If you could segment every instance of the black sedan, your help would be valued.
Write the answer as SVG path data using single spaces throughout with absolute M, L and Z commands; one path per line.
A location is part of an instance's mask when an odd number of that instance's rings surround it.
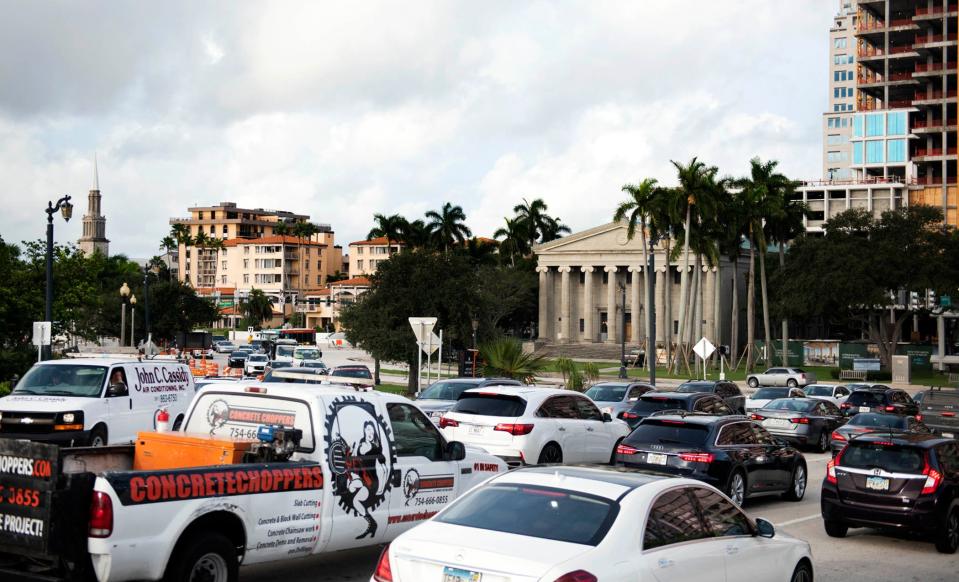
M 668 411 L 676 411 L 695 412 L 721 416 L 734 414 L 733 410 L 727 405 L 723 399 L 713 394 L 703 393 L 652 392 L 648 392 L 642 396 L 631 408 L 619 414 L 618 418 L 625 421 L 631 428 L 635 428 L 643 419 L 651 415 Z
M 698 479 L 714 486 L 723 491 L 739 506 L 748 497 L 767 494 L 780 494 L 787 500 L 797 501 L 803 499 L 808 479 L 807 468 L 803 455 L 796 449 L 777 439 L 756 423 L 742 416 L 674 415 L 662 415 L 645 419 L 616 449 L 616 464 Z
M 827 452 L 830 447 L 830 436 L 834 430 L 846 422 L 838 407 L 831 402 L 819 399 L 807 398 L 785 398 L 774 400 L 752 414 L 750 418 L 761 423 L 764 428 L 777 437 L 797 444 L 813 446 L 820 452 Z
M 675 391 L 682 393 L 691 393 L 706 392 L 715 394 L 724 400 L 731 409 L 740 414 L 745 414 L 746 397 L 737 385 L 733 382 L 725 381 L 690 380 L 680 385 Z
M 243 350 L 238 350 L 233 352 L 229 355 L 228 362 L 228 367 L 233 368 L 238 368 L 243 369 L 245 366 L 246 360 L 250 354 L 250 352 Z
M 902 432 L 911 432 L 919 434 L 934 434 L 933 430 L 914 417 L 884 413 L 871 413 L 860 413 L 851 418 L 846 424 L 833 431 L 830 444 L 833 457 L 837 456 L 840 451 L 848 444 L 849 440 L 863 434 L 874 432 L 882 432 L 886 434 Z
M 845 402 L 841 404 L 841 410 L 845 416 L 852 416 L 861 412 L 882 412 L 912 416 L 919 414 L 919 407 L 906 392 L 900 389 L 893 389 L 883 385 L 874 385 L 868 389 L 853 391 Z

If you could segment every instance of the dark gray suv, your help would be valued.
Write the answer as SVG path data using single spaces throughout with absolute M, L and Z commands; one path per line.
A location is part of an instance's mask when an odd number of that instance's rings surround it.
M 421 392 L 415 401 L 417 406 L 436 424 L 441 416 L 451 408 L 464 390 L 494 385 L 522 385 L 519 381 L 506 378 L 455 378 L 437 381 Z

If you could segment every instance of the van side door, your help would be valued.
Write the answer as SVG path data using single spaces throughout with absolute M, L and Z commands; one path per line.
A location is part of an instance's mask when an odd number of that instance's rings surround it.
M 107 377 L 107 385 L 104 393 L 107 413 L 103 420 L 107 427 L 107 439 L 109 444 L 132 442 L 136 436 L 137 426 L 137 420 L 130 391 L 130 379 L 123 365 L 118 365 L 111 368 Z

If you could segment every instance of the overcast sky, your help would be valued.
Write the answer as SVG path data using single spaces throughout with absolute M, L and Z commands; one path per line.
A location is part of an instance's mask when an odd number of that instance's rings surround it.
M 401 213 L 413 219 L 447 201 L 463 206 L 475 234 L 489 236 L 522 198 L 543 197 L 551 211 L 576 231 L 609 221 L 623 184 L 651 176 L 672 184 L 671 159 L 686 161 L 695 154 L 729 174 L 742 174 L 752 156 L 778 159 L 788 176 L 817 179 L 821 173 L 821 114 L 826 105 L 828 29 L 838 3 L 833 0 L 700 0 L 544 2 L 495 1 L 329 2 L 226 2 L 0 1 L 0 169 L 4 206 L 0 219 L 0 234 L 8 243 L 43 237 L 46 201 L 70 193 L 76 201 L 74 220 L 55 224 L 58 242 L 79 238 L 96 151 L 111 253 L 152 257 L 173 216 L 187 216 L 187 206 L 233 200 L 242 206 L 288 209 L 332 225 L 340 245 L 366 237 L 374 213 Z

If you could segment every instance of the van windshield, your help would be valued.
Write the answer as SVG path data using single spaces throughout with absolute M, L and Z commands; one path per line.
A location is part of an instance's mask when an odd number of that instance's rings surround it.
M 278 345 L 276 348 L 276 357 L 292 357 L 294 352 L 294 347 L 290 346 Z
M 301 349 L 299 348 L 295 350 L 293 355 L 294 359 L 316 360 L 320 358 L 319 351 L 315 349 Z
M 90 397 L 95 398 L 100 397 L 107 371 L 107 367 L 79 364 L 69 365 L 39 365 L 32 367 L 18 383 L 12 394 Z

